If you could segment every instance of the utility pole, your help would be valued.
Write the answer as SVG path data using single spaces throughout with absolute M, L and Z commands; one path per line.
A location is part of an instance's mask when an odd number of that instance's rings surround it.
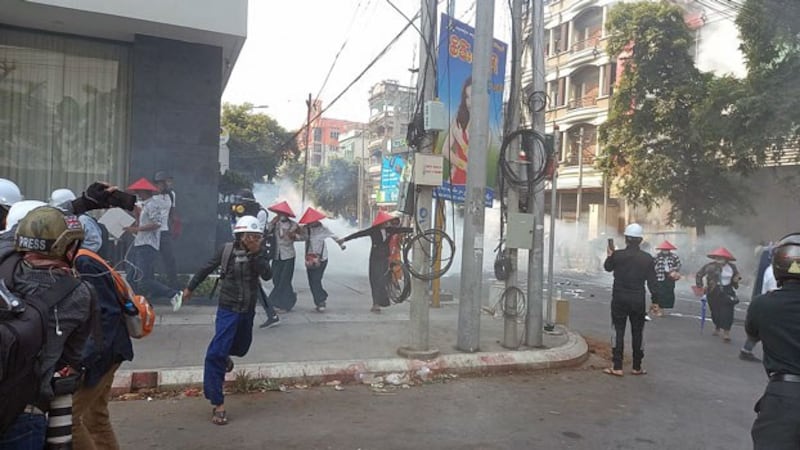
M 436 358 L 439 354 L 439 350 L 429 346 L 429 304 L 427 294 L 427 282 L 413 277 L 410 305 L 410 346 L 398 348 L 399 355 L 409 358 L 426 360 Z M 434 68 L 428 55 L 435 51 L 432 44 L 436 41 L 436 26 L 437 0 L 421 0 L 421 46 L 424 50 L 420 52 L 419 59 L 420 75 L 417 81 L 418 90 L 422 90 L 422 102 L 434 100 L 435 84 Z M 432 222 L 432 204 L 433 186 L 416 186 L 416 192 L 415 213 L 417 221 L 422 229 L 429 229 Z M 413 249 L 413 263 L 417 271 L 421 273 L 424 267 L 431 267 L 430 250 L 423 248 L 423 239 L 418 239 Z M 434 137 L 431 133 L 426 131 L 419 149 L 420 153 L 431 154 L 433 150 Z
M 553 173 L 551 183 L 550 233 L 549 236 L 548 271 L 547 276 L 548 290 L 546 314 L 547 323 L 545 327 L 550 331 L 554 328 L 551 320 L 553 317 L 554 282 L 554 260 L 555 246 L 556 206 L 558 197 L 557 194 L 557 181 L 558 177 L 557 156 L 560 150 L 560 144 L 559 129 L 558 125 L 554 125 L 553 131 L 554 139 L 553 145 L 554 149 L 553 161 L 554 165 Z
M 485 210 L 484 212 L 487 153 L 489 141 L 489 99 L 494 11 L 494 1 L 476 1 L 476 20 L 472 68 L 472 97 L 469 126 L 469 153 L 466 186 L 462 261 L 457 348 L 465 352 L 474 352 L 479 350 L 480 308 L 482 292 Z
M 312 94 L 309 93 L 307 101 L 307 113 L 306 136 L 306 146 L 304 155 L 303 181 L 301 199 L 301 212 L 305 207 L 305 197 L 307 181 L 308 157 L 311 138 L 311 123 L 312 101 Z
M 528 307 L 526 311 L 526 344 L 530 347 L 541 347 L 543 343 L 543 274 L 544 218 L 544 180 L 540 179 L 529 197 L 528 211 L 534 214 L 534 227 L 532 248 L 529 252 L 528 266 L 528 284 L 527 289 Z M 544 0 L 532 0 L 532 31 L 530 36 L 532 53 L 532 77 L 534 92 L 545 92 L 545 73 L 546 69 L 544 59 Z M 533 130 L 545 135 L 545 110 L 533 111 Z M 536 170 L 543 170 L 543 167 L 535 167 Z M 537 162 L 544 164 L 540 157 Z
M 509 101 L 510 105 L 510 112 L 505 132 L 506 136 L 519 128 L 520 115 L 521 70 L 522 48 L 522 31 L 523 27 L 522 12 L 522 0 L 513 0 L 511 13 L 512 17 L 512 26 L 516 33 L 512 33 L 513 39 L 511 46 L 512 70 L 511 79 L 513 83 L 510 87 Z M 517 298 L 517 289 L 508 289 L 518 286 L 518 250 L 514 248 L 507 248 L 508 256 L 511 261 L 511 269 L 505 282 L 506 294 L 512 296 L 504 307 L 512 311 L 517 311 L 518 302 L 522 299 Z M 504 315 L 504 330 L 503 347 L 514 349 L 519 348 L 520 342 L 518 335 L 517 316 Z M 508 185 L 506 207 L 509 216 L 519 211 L 519 193 L 515 187 Z M 519 155 L 519 139 L 512 143 L 510 151 L 506 151 L 506 155 Z M 517 164 L 516 169 L 519 173 L 523 167 Z

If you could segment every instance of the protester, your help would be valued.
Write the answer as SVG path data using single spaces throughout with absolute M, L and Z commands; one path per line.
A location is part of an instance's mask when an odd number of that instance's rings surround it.
M 339 238 L 319 221 L 327 217 L 313 208 L 309 207 L 299 221 L 301 228 L 297 234 L 305 240 L 305 263 L 309 285 L 317 312 L 322 312 L 326 311 L 328 294 L 321 283 L 328 263 L 328 253 L 325 241 L 328 237 L 338 242 Z M 340 248 L 344 249 L 343 244 L 339 244 Z
M 800 233 L 793 233 L 783 238 L 776 244 L 772 259 L 772 268 L 780 289 L 756 297 L 749 306 L 745 321 L 745 330 L 752 339 L 762 342 L 764 356 L 763 364 L 769 378 L 764 394 L 755 405 L 756 418 L 751 431 L 754 450 L 795 449 L 800 448 Z
M 754 287 L 753 299 L 760 295 L 779 289 L 772 265 L 771 266 L 772 251 L 774 248 L 771 243 L 762 253 L 762 257 L 765 253 L 769 256 L 770 264 L 766 266 L 761 274 L 756 277 L 756 283 L 760 289 L 756 295 Z M 758 341 L 748 335 L 744 345 L 740 351 L 739 358 L 746 361 L 757 362 L 762 361 L 754 355 L 753 350 Z
M 292 284 L 296 254 L 294 244 L 297 239 L 298 225 L 290 219 L 296 216 L 287 202 L 283 201 L 269 207 L 268 210 L 276 214 L 269 225 L 268 232 L 274 236 L 276 246 L 274 250 L 272 264 L 273 282 L 274 286 L 268 298 L 269 304 L 285 312 L 290 312 L 298 300 Z
M 84 213 L 77 216 L 84 230 L 84 236 L 83 248 L 97 248 L 96 252 L 100 254 L 100 250 L 103 245 L 103 232 L 98 222 L 88 214 Z M 77 198 L 71 190 L 64 188 L 54 190 L 51 194 L 49 204 L 52 206 L 64 209 L 66 204 L 70 203 Z
M 737 268 L 732 262 L 736 260 L 732 254 L 724 247 L 719 247 L 707 255 L 712 261 L 701 268 L 696 275 L 696 284 L 697 288 L 703 288 L 703 278 L 706 278 L 706 294 L 713 322 L 715 326 L 714 336 L 722 335 L 724 342 L 730 342 L 730 330 L 732 326 L 734 317 L 734 307 L 739 301 L 734 290 L 738 289 L 741 276 Z
M 179 286 L 177 278 L 177 271 L 174 253 L 173 240 L 176 214 L 175 211 L 175 193 L 172 187 L 174 178 L 165 171 L 157 171 L 154 177 L 155 186 L 158 188 L 158 193 L 153 196 L 158 202 L 159 208 L 161 213 L 160 228 L 159 254 L 164 268 L 164 275 L 166 276 L 168 286 L 175 288 Z
M 123 229 L 135 235 L 133 246 L 130 258 L 133 268 L 130 272 L 134 275 L 127 278 L 136 292 L 146 292 L 150 298 L 158 297 L 169 298 L 175 312 L 182 306 L 182 291 L 166 286 L 159 281 L 155 279 L 154 267 L 160 246 L 161 224 L 163 217 L 158 200 L 153 198 L 158 189 L 145 178 L 141 178 L 127 188 L 132 191 L 140 198 L 140 208 L 137 224 Z
M 656 282 L 655 287 L 657 302 L 655 299 L 651 305 L 650 314 L 659 317 L 664 315 L 663 309 L 673 309 L 675 301 L 675 282 L 680 279 L 681 261 L 679 257 L 671 251 L 678 249 L 667 240 L 655 248 L 659 251 L 654 260 L 656 275 Z
M 4 413 L 19 411 L 15 421 L 0 435 L 0 448 L 42 449 L 45 445 L 45 435 L 66 445 L 71 441 L 71 430 L 52 426 L 47 430 L 47 414 L 57 391 L 62 395 L 71 395 L 82 365 L 82 351 L 90 331 L 89 325 L 94 307 L 93 296 L 88 285 L 75 278 L 71 265 L 84 237 L 83 230 L 77 218 L 50 206 L 41 206 L 27 213 L 19 222 L 14 233 L 5 232 L 0 239 L 0 276 L 11 291 L 19 294 L 29 301 L 36 299 L 53 306 L 46 310 L 46 338 L 40 353 L 25 355 L 36 359 L 31 376 L 24 378 L 13 396 L 4 398 Z M 55 410 L 51 412 L 51 419 L 58 417 Z M 19 252 L 21 259 L 15 257 L 13 252 Z
M 75 449 L 116 449 L 120 448 L 111 423 L 108 405 L 111 394 L 111 389 L 115 374 L 123 361 L 131 361 L 133 357 L 133 346 L 125 324 L 118 294 L 113 277 L 102 262 L 102 257 L 98 255 L 99 245 L 93 242 L 84 241 L 81 249 L 74 261 L 74 266 L 81 278 L 93 286 L 95 292 L 101 320 L 102 338 L 100 342 L 90 336 L 83 351 L 83 362 L 84 372 L 81 384 L 73 399 L 73 421 L 72 430 Z
M 6 217 L 11 206 L 16 203 L 22 200 L 22 195 L 18 186 L 12 181 L 4 178 L 0 178 L 0 229 L 6 229 Z
M 369 258 L 369 278 L 371 289 L 373 305 L 370 311 L 374 313 L 381 313 L 381 307 L 388 307 L 390 303 L 387 287 L 389 273 L 390 243 L 391 237 L 396 234 L 412 232 L 411 228 L 392 226 L 391 222 L 397 220 L 393 215 L 380 211 L 374 219 L 371 227 L 351 234 L 337 241 L 340 245 L 350 240 L 368 236 L 371 240 L 371 248 Z
M 267 210 L 257 201 L 251 189 L 245 188 L 240 190 L 234 198 L 234 202 L 231 208 L 232 221 L 231 226 L 233 227 L 239 218 L 247 215 L 256 217 L 263 232 L 264 236 L 263 243 L 267 258 L 271 261 L 273 250 L 273 240 L 269 231 L 268 214 Z M 267 320 L 263 323 L 259 325 L 259 328 L 270 328 L 279 324 L 280 320 L 276 310 L 270 302 L 267 294 L 262 286 L 259 292 L 259 300 L 267 316 Z
M 216 315 L 216 331 L 206 353 L 204 369 L 204 395 L 212 404 L 212 423 L 219 425 L 227 424 L 227 415 L 224 403 L 223 383 L 225 373 L 232 371 L 234 365 L 230 356 L 242 357 L 247 353 L 252 341 L 252 329 L 255 312 L 255 306 L 260 288 L 260 279 L 269 280 L 272 276 L 269 263 L 264 254 L 262 244 L 263 235 L 257 217 L 245 216 L 239 219 L 234 229 L 234 241 L 217 250 L 212 259 L 192 277 L 184 292 L 184 298 L 188 301 L 197 287 L 216 267 L 221 267 L 219 303 Z
M 646 296 L 645 282 L 655 304 L 659 302 L 658 293 L 655 288 L 656 282 L 655 263 L 653 257 L 639 248 L 643 238 L 643 229 L 638 223 L 631 223 L 624 230 L 626 248 L 622 250 L 615 250 L 609 246 L 604 264 L 605 271 L 614 273 L 611 306 L 611 318 L 615 333 L 613 353 L 613 367 L 604 369 L 604 373 L 616 376 L 623 376 L 623 358 L 625 331 L 627 320 L 631 322 L 632 350 L 633 363 L 631 374 L 636 375 L 643 375 L 648 372 L 642 367 L 643 353 L 643 331 L 645 323 Z
M 23 200 L 13 204 L 8 210 L 6 218 L 6 228 L 3 229 L 3 232 L 8 232 L 13 231 L 20 221 L 23 218 L 31 211 L 42 206 L 47 206 L 47 204 L 43 202 L 35 200 Z M 11 238 L 13 241 L 13 232 Z

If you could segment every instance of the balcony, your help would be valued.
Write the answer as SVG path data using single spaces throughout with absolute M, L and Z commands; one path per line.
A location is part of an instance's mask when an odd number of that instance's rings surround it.
M 598 102 L 597 95 L 586 96 L 572 99 L 568 102 L 567 107 L 568 110 L 580 109 L 581 108 L 595 107 Z
M 577 42 L 572 45 L 571 50 L 573 52 L 578 52 L 583 50 L 592 48 L 597 49 L 600 43 L 601 37 L 597 36 L 598 37 L 592 37 L 588 39 Z

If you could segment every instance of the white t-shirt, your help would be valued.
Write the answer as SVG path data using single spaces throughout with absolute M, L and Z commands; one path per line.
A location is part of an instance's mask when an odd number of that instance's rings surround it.
M 771 291 L 779 289 L 778 288 L 777 282 L 774 276 L 772 265 L 769 265 L 765 270 L 763 276 L 762 289 L 761 293 L 764 294 Z

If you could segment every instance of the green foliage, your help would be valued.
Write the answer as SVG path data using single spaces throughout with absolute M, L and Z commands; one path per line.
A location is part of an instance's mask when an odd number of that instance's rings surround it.
M 230 164 L 231 170 L 244 174 L 252 181 L 259 181 L 266 177 L 270 179 L 275 177 L 278 167 L 285 162 L 296 157 L 298 152 L 296 142 L 293 138 L 293 133 L 289 132 L 282 127 L 273 119 L 265 114 L 253 112 L 253 105 L 248 103 L 237 105 L 224 103 L 221 124 L 230 132 L 230 140 L 228 144 L 230 151 Z
M 700 235 L 704 234 L 706 225 L 726 224 L 732 211 L 741 212 L 749 208 L 737 183 L 733 182 L 735 173 L 748 173 L 757 163 L 749 153 L 743 152 L 729 140 L 736 108 L 733 104 L 743 89 L 740 82 L 732 78 L 715 78 L 698 70 L 689 52 L 692 45 L 692 35 L 685 23 L 680 8 L 665 3 L 640 2 L 629 4 L 617 4 L 609 14 L 608 28 L 610 32 L 609 54 L 627 56 L 619 85 L 614 94 L 608 121 L 600 128 L 600 140 L 605 143 L 605 152 L 596 162 L 606 175 L 617 181 L 622 195 L 632 203 L 652 207 L 667 199 L 671 206 L 668 219 L 671 223 L 695 227 Z
M 736 20 L 742 42 L 740 48 L 744 54 L 748 66 L 747 92 L 737 103 L 739 129 L 735 139 L 738 145 L 751 149 L 761 161 L 780 157 L 785 148 L 795 146 L 800 134 L 800 48 L 800 3 L 796 0 L 747 0 Z
M 356 209 L 358 188 L 358 166 L 355 162 L 347 161 L 343 159 L 332 159 L 330 163 L 313 174 L 313 179 L 309 178 L 307 189 L 316 204 L 335 215 L 342 215 L 349 210 Z

